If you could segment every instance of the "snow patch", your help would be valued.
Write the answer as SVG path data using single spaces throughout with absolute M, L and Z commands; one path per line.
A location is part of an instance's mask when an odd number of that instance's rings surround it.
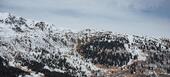
M 33 72 L 31 72 L 33 73 L 30 73 L 30 75 L 26 75 L 24 76 L 20 75 L 17 77 L 44 77 L 44 74 L 40 73 L 35 74 L 37 73 Z

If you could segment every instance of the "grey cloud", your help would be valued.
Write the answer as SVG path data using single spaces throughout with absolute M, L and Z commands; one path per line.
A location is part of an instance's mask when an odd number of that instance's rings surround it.
M 117 32 L 137 33 L 141 33 L 153 35 L 154 33 L 159 34 L 163 33 L 166 35 L 170 35 L 170 32 L 168 31 L 170 23 L 168 22 L 170 18 L 170 11 L 168 11 L 170 8 L 169 1 L 167 0 L 7 0 L 0 0 L 0 11 L 12 12 L 12 13 L 17 15 L 26 17 L 30 19 L 41 20 L 58 25 L 65 28 L 79 29 L 88 28 L 95 28 L 100 29 L 111 30 Z M 165 17 L 167 19 L 165 19 L 161 17 Z M 161 26 L 164 25 L 163 27 Z

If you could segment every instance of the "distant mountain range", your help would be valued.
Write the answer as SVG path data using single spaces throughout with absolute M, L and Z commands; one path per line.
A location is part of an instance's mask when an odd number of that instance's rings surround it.
M 85 29 L 81 31 L 77 32 L 73 32 L 70 30 L 60 30 L 57 26 L 49 24 L 45 22 L 34 21 L 32 20 L 26 19 L 22 17 L 17 17 L 11 14 L 7 13 L 0 13 L 0 76 L 5 77 L 170 77 L 170 39 L 166 38 L 158 38 L 148 37 L 126 34 L 116 33 L 109 31 L 99 31 L 91 29 Z

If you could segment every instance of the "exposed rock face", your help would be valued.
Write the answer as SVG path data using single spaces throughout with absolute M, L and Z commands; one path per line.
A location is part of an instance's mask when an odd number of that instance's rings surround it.
M 160 76 L 164 77 L 170 74 L 170 39 L 158 39 L 147 37 L 143 37 L 132 35 L 123 34 L 119 34 L 113 33 L 109 31 L 97 31 L 89 29 L 86 29 L 79 32 L 73 32 L 69 30 L 59 30 L 56 26 L 47 24 L 44 22 L 38 22 L 27 20 L 21 17 L 16 17 L 12 15 L 5 13 L 0 14 L 0 71 L 0 75 L 6 77 L 30 76 L 49 77 L 93 77 L 101 77 L 105 76 L 112 77 L 123 77 L 127 76 L 132 77 L 145 77 L 149 76 L 153 77 Z
M 18 68 L 13 67 L 9 66 L 8 62 L 1 57 L 0 58 L 0 76 L 5 77 L 18 77 L 20 75 L 28 75 L 29 73 Z
M 91 59 L 94 64 L 102 64 L 112 66 L 120 66 L 127 65 L 127 63 L 128 63 L 131 58 L 132 60 L 132 54 L 126 50 L 124 44 L 128 44 L 129 42 L 127 38 L 123 37 L 117 37 L 113 35 L 109 34 L 105 34 L 101 33 L 103 34 L 97 35 L 91 40 L 91 41 L 81 45 L 80 48 L 79 52 L 86 58 Z M 91 37 L 87 38 L 84 39 L 90 39 Z

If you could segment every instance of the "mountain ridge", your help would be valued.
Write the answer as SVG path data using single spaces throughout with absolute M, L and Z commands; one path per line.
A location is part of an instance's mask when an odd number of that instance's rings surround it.
M 116 76 L 120 77 L 129 76 L 136 77 L 136 75 L 147 76 L 157 75 L 162 76 L 160 75 L 164 74 L 168 76 L 169 72 L 169 68 L 168 64 L 170 64 L 169 57 L 168 55 L 170 51 L 170 40 L 163 38 L 159 39 L 148 37 L 139 36 L 126 34 L 114 33 L 110 31 L 98 31 L 90 29 L 86 29 L 79 32 L 73 32 L 69 30 L 58 30 L 57 26 L 48 24 L 44 22 L 32 21 L 6 13 L 0 13 L 0 54 L 1 66 L 7 70 L 6 66 L 7 67 L 12 67 L 17 68 L 26 73 L 22 74 L 22 72 L 15 75 L 15 77 L 19 76 L 22 77 L 33 76 L 43 77 L 41 76 L 54 77 L 58 76 L 61 77 L 73 76 L 84 77 L 89 77 Z M 159 69 L 162 72 L 155 72 Z M 5 75 L 2 72 L 1 75 Z M 143 71 L 141 74 L 141 70 Z

